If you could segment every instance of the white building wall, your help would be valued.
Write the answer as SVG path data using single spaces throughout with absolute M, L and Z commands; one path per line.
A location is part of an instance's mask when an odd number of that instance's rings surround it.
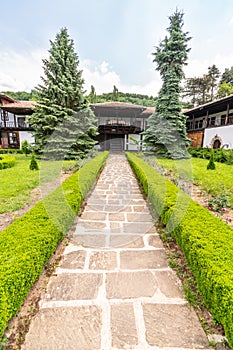
M 140 135 L 138 134 L 129 134 L 128 137 L 128 150 L 131 151 L 137 151 L 139 149 L 139 145 L 134 141 L 130 139 L 131 137 L 139 141 L 140 139 Z
M 30 133 L 26 131 L 20 131 L 19 134 L 20 145 L 21 147 L 21 143 L 26 140 L 31 144 L 33 144 L 35 140 L 34 139 L 34 138 L 31 133 Z
M 223 148 L 227 148 L 226 145 L 228 145 L 228 148 L 233 148 L 233 125 L 229 125 L 227 126 L 222 126 L 209 128 L 205 129 L 204 134 L 203 147 L 211 147 L 211 145 L 213 138 L 218 137 L 222 140 L 222 145 L 220 146 L 226 146 Z

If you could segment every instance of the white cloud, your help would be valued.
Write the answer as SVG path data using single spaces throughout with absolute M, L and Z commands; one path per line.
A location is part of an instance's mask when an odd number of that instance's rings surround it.
M 46 57 L 46 53 L 42 50 L 36 50 L 29 52 L 25 52 L 21 54 L 13 51 L 4 52 L 4 53 L 0 55 L 0 64 L 1 68 L 0 79 L 0 90 L 2 91 L 6 90 L 17 91 L 23 90 L 25 91 L 29 91 L 37 85 L 40 81 L 40 77 L 42 74 L 42 58 Z
M 19 53 L 12 51 L 6 51 L 0 55 L 0 64 L 1 68 L 0 77 L 0 91 L 29 91 L 40 83 L 40 76 L 43 75 L 42 63 L 42 59 L 47 57 L 49 55 L 46 51 L 37 49 L 39 50 L 30 51 Z M 85 59 L 80 62 L 80 66 L 83 71 L 83 77 L 85 81 L 85 88 L 88 94 L 92 84 L 95 88 L 98 95 L 104 92 L 110 92 L 113 90 L 113 86 L 116 85 L 119 91 L 126 92 L 146 94 L 155 96 L 160 88 L 161 84 L 158 73 L 154 71 L 150 71 L 150 79 L 144 84 L 134 84 L 132 85 L 123 83 L 119 74 L 112 68 L 108 62 L 104 61 L 100 63 Z
M 161 86 L 161 82 L 159 78 L 159 74 L 155 72 L 151 72 L 151 80 L 143 85 L 139 85 L 135 84 L 131 85 L 123 83 L 119 74 L 116 73 L 110 66 L 108 62 L 104 61 L 102 63 L 98 64 L 95 62 L 89 60 L 85 60 L 81 62 L 85 84 L 87 92 L 89 93 L 92 84 L 95 88 L 98 95 L 105 92 L 112 92 L 113 88 L 115 84 L 119 91 L 133 93 L 137 93 L 155 96 L 159 90 Z
M 221 73 L 225 72 L 225 68 L 231 68 L 233 65 L 233 53 L 231 54 L 216 54 L 214 55 L 209 59 L 202 60 L 194 59 L 189 60 L 188 64 L 184 69 L 185 74 L 186 78 L 198 76 L 202 76 L 202 75 L 207 73 L 208 71 L 208 67 L 212 66 L 214 64 L 218 67 Z

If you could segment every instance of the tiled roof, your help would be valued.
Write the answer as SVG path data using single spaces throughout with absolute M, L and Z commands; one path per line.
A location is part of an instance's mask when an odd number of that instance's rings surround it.
M 146 107 L 146 109 L 141 113 L 144 114 L 149 114 L 150 115 L 154 113 L 155 109 L 155 107 Z
M 36 102 L 34 101 L 16 101 L 11 103 L 5 104 L 3 107 L 2 105 L 3 110 L 5 108 L 31 108 L 36 105 Z

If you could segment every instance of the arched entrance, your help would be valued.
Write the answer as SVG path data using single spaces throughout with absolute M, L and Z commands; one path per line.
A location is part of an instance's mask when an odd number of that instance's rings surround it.
M 221 143 L 219 139 L 216 139 L 213 143 L 213 148 L 216 149 L 221 147 Z

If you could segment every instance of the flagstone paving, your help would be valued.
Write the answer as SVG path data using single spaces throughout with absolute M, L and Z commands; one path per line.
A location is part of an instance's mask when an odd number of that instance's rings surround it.
M 129 165 L 123 155 L 112 155 L 108 160 L 95 188 L 88 200 L 84 211 L 79 220 L 71 242 L 65 249 L 60 265 L 48 283 L 47 290 L 40 303 L 40 310 L 32 321 L 22 350 L 111 350 L 123 349 L 146 350 L 163 350 L 209 349 L 208 340 L 193 309 L 189 306 L 184 298 L 180 282 L 174 272 L 169 268 L 162 242 L 154 227 L 152 218 Z

